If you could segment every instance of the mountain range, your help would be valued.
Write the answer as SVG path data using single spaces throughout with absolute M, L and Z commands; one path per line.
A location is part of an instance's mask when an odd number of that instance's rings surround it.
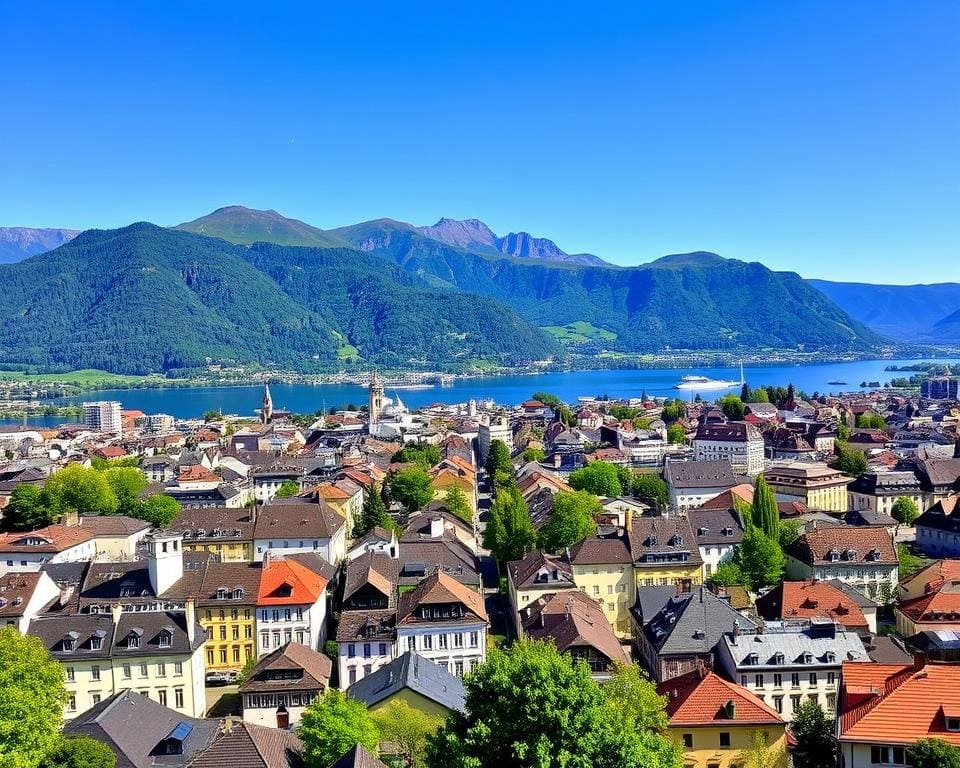
M 0 227 L 0 264 L 16 262 L 30 256 L 50 251 L 71 240 L 79 234 L 78 230 L 50 228 Z
M 876 350 L 890 338 L 960 337 L 960 304 L 951 297 L 958 286 L 869 286 L 803 280 L 800 276 L 705 252 L 672 255 L 635 267 L 613 266 L 590 254 L 567 254 L 551 241 L 521 232 L 500 237 L 481 221 L 444 219 L 429 227 L 384 218 L 327 231 L 277 213 L 230 206 L 170 229 L 142 223 L 116 230 L 85 232 L 55 250 L 0 268 L 0 362 L 62 367 L 95 367 L 127 372 L 194 368 L 215 360 L 270 364 L 299 369 L 327 368 L 354 360 L 385 366 L 461 366 L 472 360 L 516 363 L 553 357 L 567 350 L 609 356 L 677 349 L 724 350 L 770 348 L 843 352 Z M 933 289 L 910 308 L 910 329 L 900 317 L 901 289 Z M 888 288 L 889 306 L 881 312 L 870 292 Z

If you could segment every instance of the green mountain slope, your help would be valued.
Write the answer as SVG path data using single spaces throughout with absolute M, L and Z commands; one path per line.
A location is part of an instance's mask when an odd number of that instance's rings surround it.
M 371 255 L 347 248 L 329 251 L 268 245 L 241 247 L 220 240 L 137 223 L 116 231 L 88 231 L 52 252 L 0 268 L 0 361 L 73 368 L 98 368 L 114 372 L 139 373 L 202 366 L 210 359 L 273 364 L 300 370 L 335 364 L 339 350 L 352 344 L 366 360 L 380 364 L 418 361 L 427 364 L 482 356 L 510 363 L 546 357 L 556 350 L 549 339 L 496 301 L 430 290 L 419 280 Z
M 642 353 L 666 348 L 729 349 L 740 346 L 759 347 L 860 350 L 878 346 L 883 340 L 793 273 L 773 272 L 757 262 L 750 264 L 706 253 L 672 255 L 647 265 L 625 268 L 548 264 L 492 256 L 450 246 L 425 237 L 408 225 L 369 223 L 334 230 L 341 238 L 392 260 L 430 283 L 484 294 L 509 304 L 525 319 L 540 326 L 563 326 L 581 321 L 617 335 L 608 348 Z
M 257 242 L 270 242 L 274 244 L 313 247 L 341 247 L 347 244 L 336 236 L 298 220 L 285 217 L 272 210 L 261 211 L 239 206 L 226 206 L 195 220 L 177 225 L 174 229 L 216 237 L 238 244 L 251 244 Z

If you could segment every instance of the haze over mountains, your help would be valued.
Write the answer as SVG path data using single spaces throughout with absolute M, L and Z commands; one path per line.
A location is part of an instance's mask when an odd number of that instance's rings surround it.
M 143 223 L 113 231 L 90 231 L 51 252 L 0 269 L 0 362 L 96 368 L 135 372 L 197 367 L 210 358 L 306 369 L 359 360 L 380 365 L 463 365 L 471 359 L 515 364 L 572 351 L 610 356 L 676 349 L 721 350 L 771 348 L 843 352 L 876 350 L 888 338 L 913 341 L 960 341 L 960 286 L 873 286 L 815 281 L 707 252 L 671 255 L 637 267 L 615 267 L 590 254 L 567 254 L 549 240 L 519 232 L 500 237 L 481 221 L 444 219 L 425 228 L 385 218 L 327 231 L 271 211 L 228 206 L 169 230 Z M 19 236 L 25 251 L 39 247 L 42 237 Z
M 75 230 L 50 228 L 0 227 L 0 264 L 16 262 L 33 255 L 47 252 L 73 239 L 80 231 Z

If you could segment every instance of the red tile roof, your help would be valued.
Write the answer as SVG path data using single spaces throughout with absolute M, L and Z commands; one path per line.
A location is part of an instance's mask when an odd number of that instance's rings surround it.
M 828 615 L 845 628 L 867 628 L 868 624 L 860 606 L 843 592 L 830 584 L 822 581 L 786 581 L 757 600 L 757 608 L 765 617 L 788 620 L 795 619 L 807 619 Z
M 777 712 L 745 688 L 723 679 L 714 673 L 706 670 L 695 670 L 689 673 L 666 681 L 657 686 L 657 693 L 668 698 L 666 708 L 671 725 L 713 725 L 732 724 L 741 725 L 780 724 L 784 722 Z
M 178 475 L 178 482 L 219 482 L 219 478 L 203 465 L 198 464 L 187 467 L 181 468 Z
M 945 583 L 949 581 L 960 580 L 960 560 L 950 559 L 942 559 L 932 563 L 901 582 L 901 587 L 913 591 L 913 584 L 922 585 L 924 593 L 939 589 Z
M 410 618 L 418 606 L 426 604 L 461 603 L 466 609 L 486 622 L 487 616 L 483 596 L 441 571 L 435 571 L 418 585 L 414 590 L 402 594 L 399 600 L 397 621 L 401 623 Z
M 896 608 L 915 623 L 930 622 L 956 621 L 960 626 L 960 581 L 952 580 L 942 584 L 928 593 L 920 597 L 902 602 Z
M 94 538 L 94 534 L 88 530 L 83 530 L 82 526 L 72 526 L 55 524 L 30 532 L 15 532 L 0 534 L 0 551 L 24 553 L 30 552 L 57 553 L 71 548 L 86 542 Z M 37 540 L 38 544 L 26 543 Z
M 960 665 L 929 663 L 918 671 L 912 666 L 844 662 L 839 705 L 839 737 L 841 741 L 899 744 L 910 744 L 927 737 L 940 738 L 960 747 L 960 732 L 946 731 L 944 713 L 960 710 Z
M 312 604 L 318 601 L 323 594 L 328 582 L 326 578 L 294 560 L 286 559 L 272 559 L 264 565 L 261 575 L 257 601 L 257 605 L 297 605 Z

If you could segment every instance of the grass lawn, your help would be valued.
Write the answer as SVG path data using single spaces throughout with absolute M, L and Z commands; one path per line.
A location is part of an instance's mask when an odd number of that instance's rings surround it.
M 169 381 L 160 375 L 150 375 L 146 376 L 117 374 L 95 369 L 83 369 L 75 371 L 60 373 L 28 374 L 21 371 L 0 371 L 0 381 L 6 381 L 19 383 L 26 382 L 41 384 L 61 383 L 84 388 L 97 387 L 108 387 L 112 385 L 131 385 L 154 381 Z

